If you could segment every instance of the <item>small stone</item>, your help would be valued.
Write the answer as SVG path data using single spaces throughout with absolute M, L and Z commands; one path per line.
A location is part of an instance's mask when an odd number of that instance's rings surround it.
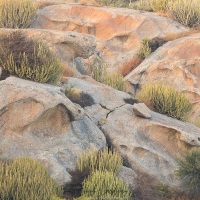
M 134 104 L 133 106 L 133 110 L 136 115 L 141 117 L 149 119 L 150 117 L 151 119 L 151 113 L 150 115 L 151 110 L 143 103 L 137 103 L 139 104 Z

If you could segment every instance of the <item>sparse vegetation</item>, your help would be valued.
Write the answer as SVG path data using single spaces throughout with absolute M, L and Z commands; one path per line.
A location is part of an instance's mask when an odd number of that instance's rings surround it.
M 132 8 L 138 9 L 140 10 L 153 11 L 158 12 L 169 13 L 172 18 L 177 21 L 186 26 L 191 27 L 196 27 L 200 25 L 200 7 L 199 0 L 138 0 L 137 2 L 132 4 Z
M 92 152 L 86 151 L 82 153 L 77 161 L 77 165 L 79 170 L 82 171 L 86 169 L 88 169 L 91 171 L 97 171 L 95 170 L 104 171 L 110 171 L 114 173 L 114 174 L 118 174 L 119 171 L 122 165 L 122 159 L 120 155 L 117 151 L 114 150 L 112 151 L 107 148 L 105 148 L 105 149 L 99 152 L 94 151 Z
M 150 41 L 149 39 L 143 39 L 142 42 L 141 46 L 138 52 L 138 55 L 141 59 L 145 59 L 146 58 L 151 54 Z
M 31 23 L 34 19 L 36 16 L 36 10 L 37 10 L 32 0 L 0 0 L 0 27 L 3 28 L 25 28 L 29 27 Z
M 159 12 L 157 11 L 166 12 L 167 11 L 167 7 L 168 3 L 170 0 L 150 0 L 150 4 L 152 9 L 154 10 L 152 11 Z
M 191 102 L 189 101 L 185 95 L 180 92 L 177 91 L 170 86 L 167 86 L 163 83 L 154 83 L 150 84 L 149 83 L 142 85 L 141 91 L 137 94 L 137 99 L 138 97 L 139 101 L 144 102 L 148 105 L 151 105 L 158 112 L 162 114 L 168 115 L 168 116 L 182 120 L 186 120 L 187 118 L 187 113 L 191 110 L 192 106 Z
M 40 41 L 35 41 L 31 39 L 26 38 L 20 31 L 16 31 L 8 34 L 2 34 L 0 40 L 0 63 L 3 69 L 6 73 L 11 75 L 15 75 L 21 78 L 32 80 L 37 82 L 54 83 L 58 82 L 62 74 L 62 68 L 60 62 L 56 57 L 44 43 Z
M 151 39 L 143 39 L 142 42 L 141 46 L 138 52 L 138 56 L 142 59 L 144 59 L 148 57 L 150 57 L 148 56 L 158 48 L 164 44 L 165 42 L 166 44 L 166 40 L 158 37 L 156 37 L 150 40 Z
M 126 85 L 123 79 L 123 77 L 122 75 L 117 73 L 118 72 L 108 72 L 106 69 L 106 64 L 104 62 L 100 61 L 96 61 L 96 62 L 93 68 L 92 76 L 95 80 L 112 87 L 115 89 L 122 91 L 126 91 Z
M 0 162 L 0 200 L 9 200 L 13 199 L 20 200 L 24 200 L 26 199 L 33 200 L 39 199 L 44 200 L 50 200 L 54 196 L 62 196 L 62 190 L 58 184 L 52 179 L 51 179 L 46 170 L 38 161 L 27 158 L 17 158 L 12 161 L 6 162 Z
M 136 1 L 130 4 L 129 7 L 134 9 L 148 11 L 153 11 L 150 3 L 150 0 L 139 0 L 137 1 Z
M 170 13 L 172 17 L 172 18 L 186 26 L 192 27 L 196 27 L 200 25 L 200 5 L 199 0 L 176 0 L 174 1 L 170 0 L 168 4 L 168 10 Z
M 74 172 L 70 173 L 72 177 L 72 183 L 66 187 L 68 192 L 73 191 L 77 194 L 77 190 L 81 191 L 81 197 L 77 198 L 77 200 L 81 200 L 104 199 L 111 199 L 115 198 L 120 199 L 120 198 L 125 199 L 129 199 L 131 195 L 131 192 L 128 187 L 124 182 L 117 177 L 120 170 L 122 166 L 122 158 L 118 152 L 114 150 L 109 150 L 107 147 L 103 150 L 98 152 L 94 150 L 90 151 L 86 150 L 80 155 L 77 161 L 77 168 Z M 76 194 L 75 198 L 78 197 Z
M 175 194 L 173 190 L 166 184 L 156 184 L 154 187 L 155 190 L 158 196 L 163 199 L 173 199 L 173 197 Z
M 95 0 L 101 5 L 108 6 L 123 7 L 129 7 L 129 6 L 132 2 L 134 0 Z
M 200 151 L 196 150 L 186 154 L 182 160 L 179 160 L 179 167 L 177 171 L 177 174 L 182 178 L 187 178 L 186 181 L 185 187 L 193 193 L 195 193 L 199 194 L 200 192 Z
M 65 94 L 67 97 L 68 98 L 73 102 L 78 104 L 82 107 L 93 106 L 91 105 L 95 104 L 94 100 L 91 95 L 88 94 L 83 92 L 82 91 L 72 87 L 68 88 L 67 88 L 65 92 Z
M 90 176 L 86 179 L 84 180 L 83 185 L 82 196 L 91 197 L 93 198 L 91 199 L 97 199 L 101 200 L 106 199 L 117 199 L 130 200 L 131 194 L 129 187 L 112 172 L 104 171 L 94 171 L 96 172 L 92 172 Z

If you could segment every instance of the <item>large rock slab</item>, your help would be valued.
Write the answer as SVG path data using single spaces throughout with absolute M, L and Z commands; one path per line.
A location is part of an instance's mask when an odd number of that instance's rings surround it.
M 148 119 L 136 115 L 133 110 L 134 105 L 128 104 L 125 102 L 134 103 L 134 99 L 131 99 L 130 95 L 98 83 L 87 78 L 84 81 L 76 78 L 69 78 L 63 86 L 63 90 L 70 88 L 77 94 L 77 91 L 87 94 L 93 99 L 93 103 L 86 106 L 84 108 L 86 115 L 102 130 L 106 137 L 108 145 L 117 149 L 121 154 L 123 156 L 125 165 L 132 168 L 137 174 L 146 174 L 152 177 L 156 180 L 166 183 L 172 186 L 181 186 L 180 181 L 175 174 L 178 165 L 177 162 L 177 158 L 180 158 L 186 152 L 196 148 L 200 149 L 200 129 L 189 123 L 183 122 L 152 111 L 148 109 L 148 115 L 152 117 Z M 135 182 L 137 178 L 135 176 L 132 183 L 134 188 Z
M 37 19 L 32 25 L 32 27 L 37 28 L 58 30 L 67 31 L 74 31 L 94 35 L 97 39 L 97 53 L 98 57 L 104 59 L 110 68 L 117 70 L 123 69 L 123 66 L 130 65 L 135 62 L 133 57 L 136 55 L 141 43 L 142 39 L 146 38 L 150 39 L 156 37 L 164 36 L 167 34 L 175 34 L 187 30 L 187 29 L 180 24 L 168 18 L 161 17 L 154 13 L 142 12 L 131 9 L 119 8 L 99 7 L 79 5 L 67 3 L 49 6 L 39 10 Z
M 37 83 L 13 77 L 10 77 L 3 81 L 0 81 L 0 91 L 1 95 L 0 100 L 0 158 L 4 158 L 8 159 L 18 157 L 29 157 L 40 160 L 47 168 L 51 176 L 61 184 L 71 181 L 69 172 L 75 169 L 76 165 L 76 160 L 80 153 L 87 148 L 96 148 L 97 150 L 105 147 L 106 143 L 105 137 L 99 129 L 88 117 L 84 115 L 84 110 L 78 105 L 71 102 L 65 95 L 60 87 L 44 84 Z
M 172 186 L 180 186 L 180 180 L 176 177 L 175 172 L 177 168 L 177 158 L 182 156 L 185 151 L 189 151 L 196 148 L 200 149 L 200 129 L 191 124 L 182 122 L 178 120 L 151 111 L 151 119 L 144 119 L 135 115 L 132 109 L 132 105 L 124 105 L 124 106 L 117 108 L 107 116 L 106 122 L 102 125 L 101 129 L 104 133 L 107 139 L 108 143 L 114 147 L 120 152 L 128 166 L 137 172 L 143 173 L 152 176 L 159 181 L 166 183 Z
M 87 77 L 85 81 L 80 79 L 74 78 L 69 78 L 66 82 L 62 87 L 64 91 L 67 91 L 72 90 L 71 94 L 66 93 L 69 98 L 73 101 L 80 104 L 81 105 L 84 101 L 83 97 L 82 99 L 77 99 L 77 93 L 82 94 L 87 97 L 87 100 L 91 98 L 90 102 L 93 102 L 89 104 L 85 102 L 84 108 L 85 112 L 90 119 L 96 124 L 101 124 L 105 120 L 107 115 L 116 108 L 122 106 L 126 104 L 126 100 L 132 99 L 131 96 L 124 92 L 119 91 L 114 89 L 113 88 L 97 82 L 93 80 L 92 82 L 88 82 Z
M 200 44 L 200 34 L 195 34 L 190 36 L 182 38 L 169 42 L 161 47 L 148 58 L 144 61 L 135 69 L 131 73 L 124 78 L 131 84 L 130 91 L 131 93 L 135 93 L 139 85 L 146 83 L 157 82 L 164 82 L 171 85 L 176 89 L 186 94 L 193 103 L 193 110 L 191 114 L 191 119 L 194 119 L 200 117 L 200 67 L 199 69 L 200 61 L 200 50 L 199 52 Z

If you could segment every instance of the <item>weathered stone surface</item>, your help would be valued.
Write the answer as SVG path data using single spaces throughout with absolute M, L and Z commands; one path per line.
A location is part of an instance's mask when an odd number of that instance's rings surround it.
M 151 112 L 149 108 L 143 103 L 137 103 L 139 104 L 134 104 L 133 106 L 133 110 L 136 115 L 144 118 L 151 118 L 150 112 Z
M 128 184 L 130 189 L 133 191 L 137 188 L 137 174 L 131 169 L 123 166 L 120 171 L 118 177 L 123 180 L 126 184 Z
M 91 34 L 97 37 L 97 48 L 98 56 L 106 61 L 109 67 L 115 70 L 119 70 L 125 66 L 123 65 L 131 65 L 136 54 L 140 46 L 142 39 L 149 38 L 149 39 L 160 36 L 164 36 L 169 33 L 175 34 L 186 30 L 186 28 L 171 19 L 162 17 L 154 13 L 142 12 L 130 9 L 103 7 L 85 6 L 76 4 L 65 3 L 57 5 L 49 6 L 39 10 L 37 20 L 32 25 L 32 27 L 37 28 L 50 29 L 66 31 L 73 31 Z
M 191 119 L 194 119 L 200 116 L 200 67 L 199 69 L 200 61 L 200 50 L 199 52 L 200 44 L 200 34 L 196 34 L 191 36 L 185 37 L 169 42 L 162 47 L 161 47 L 148 58 L 128 75 L 124 78 L 133 86 L 130 88 L 130 92 L 134 93 L 138 86 L 145 83 L 158 82 L 164 82 L 171 85 L 176 89 L 186 94 L 193 103 L 193 109 L 191 115 Z
M 108 109 L 106 110 L 111 111 L 117 107 L 119 107 L 125 104 L 125 100 L 131 98 L 131 96 L 124 92 L 119 91 L 112 88 L 99 83 L 93 80 L 93 83 L 83 80 L 75 78 L 69 78 L 64 86 L 63 87 L 65 91 L 68 88 L 72 88 L 77 89 L 86 94 L 90 96 L 93 100 L 93 104 L 98 104 L 104 109 Z
M 101 128 L 105 135 L 109 144 L 118 149 L 118 150 L 132 169 L 151 175 L 158 180 L 169 184 L 172 186 L 180 186 L 180 182 L 175 175 L 175 171 L 177 167 L 177 163 L 176 158 L 181 156 L 186 150 L 188 151 L 194 148 L 200 148 L 200 129 L 191 124 L 182 122 L 172 118 L 151 111 L 151 119 L 145 119 L 134 115 L 131 105 L 124 105 L 124 106 L 117 108 L 109 114 L 106 121 Z
M 84 116 L 84 111 L 80 106 L 73 103 L 65 96 L 60 87 L 23 80 L 13 77 L 12 77 L 0 82 L 0 94 L 1 92 L 0 102 L 0 158 L 12 158 L 24 156 L 40 160 L 48 169 L 51 176 L 61 184 L 63 184 L 71 180 L 68 172 L 75 169 L 77 156 L 79 156 L 80 152 L 87 148 L 94 148 L 99 149 L 105 147 L 106 143 L 104 135 L 92 121 L 88 117 Z
M 200 148 L 200 129 L 189 123 L 184 122 L 156 113 L 152 111 L 148 111 L 151 118 L 147 119 L 136 116 L 133 111 L 133 105 L 127 105 L 123 99 L 131 97 L 125 93 L 117 91 L 109 87 L 106 87 L 101 84 L 98 84 L 89 80 L 90 82 L 74 78 L 69 78 L 63 88 L 71 87 L 89 94 L 93 100 L 93 104 L 84 108 L 86 114 L 94 123 L 98 125 L 105 135 L 107 139 L 108 144 L 118 149 L 128 166 L 137 172 L 147 174 L 155 179 L 169 184 L 172 186 L 180 186 L 180 182 L 175 175 L 175 171 L 177 167 L 177 157 L 181 157 L 185 151 L 189 151 L 195 148 Z
M 28 37 L 36 39 L 43 39 L 44 43 L 48 45 L 56 54 L 61 60 L 64 66 L 70 65 L 72 66 L 74 62 L 74 58 L 79 57 L 83 58 L 87 58 L 94 54 L 96 46 L 96 41 L 95 37 L 91 35 L 85 34 L 69 31 L 46 30 L 43 29 L 20 29 L 21 33 L 22 32 Z M 7 34 L 12 31 L 16 31 L 16 29 L 0 29 L 0 34 L 3 33 Z

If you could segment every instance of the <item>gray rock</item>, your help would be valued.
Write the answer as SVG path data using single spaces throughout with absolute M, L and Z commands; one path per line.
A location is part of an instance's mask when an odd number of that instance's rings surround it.
M 13 77 L 0 82 L 0 91 L 1 95 L 0 100 L 0 151 L 1 153 L 0 158 L 12 159 L 18 157 L 30 157 L 41 161 L 47 168 L 50 174 L 58 183 L 63 184 L 70 181 L 71 176 L 70 176 L 69 172 L 75 169 L 77 158 L 83 150 L 91 148 L 100 149 L 105 147 L 106 143 L 105 137 L 99 129 L 88 117 L 84 116 L 84 111 L 80 106 L 73 103 L 65 96 L 60 87 L 44 84 L 37 83 Z
M 93 80 L 93 82 L 94 83 L 83 80 L 75 78 L 69 78 L 63 86 L 63 90 L 65 90 L 68 88 L 73 88 L 82 92 L 89 95 L 93 100 L 93 104 L 98 104 L 104 109 L 106 109 L 110 111 L 116 108 L 125 104 L 125 99 L 129 99 L 132 97 L 131 96 L 124 92 L 119 91 L 114 89 L 110 87 L 97 82 Z
M 141 117 L 145 118 L 149 119 L 147 118 L 151 118 L 151 116 L 150 112 L 151 112 L 149 108 L 143 103 L 137 103 L 139 104 L 134 104 L 133 106 L 133 110 L 136 115 Z
M 86 78 L 87 81 L 74 78 L 69 78 L 63 88 L 70 87 L 88 93 L 94 101 L 94 104 L 89 106 L 84 107 L 85 112 L 87 115 L 94 123 L 98 125 L 105 135 L 107 139 L 108 145 L 112 146 L 119 151 L 128 165 L 134 170 L 142 174 L 146 174 L 152 177 L 156 180 L 169 184 L 171 186 L 177 186 L 181 187 L 180 180 L 176 177 L 175 172 L 177 168 L 177 158 L 182 156 L 187 151 L 200 148 L 200 129 L 189 123 L 183 122 L 154 112 L 147 109 L 147 114 L 152 117 L 148 119 L 142 117 L 138 117 L 133 111 L 133 106 L 125 103 L 124 99 L 131 97 L 128 94 L 117 91 L 110 87 L 108 87 Z M 133 185 L 135 185 L 135 178 L 133 181 Z
M 124 105 L 124 106 L 117 108 L 107 116 L 106 124 L 105 122 L 101 128 L 107 139 L 108 143 L 118 150 L 132 169 L 152 176 L 157 180 L 168 184 L 172 186 L 180 186 L 180 182 L 175 173 L 178 165 L 176 159 L 181 157 L 185 151 L 189 151 L 192 149 L 200 149 L 200 129 L 189 123 L 186 123 L 151 111 L 151 119 L 145 119 L 137 116 L 133 113 L 131 105 Z
M 128 184 L 130 189 L 133 191 L 137 188 L 137 175 L 134 171 L 134 170 L 131 169 L 123 166 L 120 171 L 118 175 L 119 178 L 123 180 L 126 184 Z

